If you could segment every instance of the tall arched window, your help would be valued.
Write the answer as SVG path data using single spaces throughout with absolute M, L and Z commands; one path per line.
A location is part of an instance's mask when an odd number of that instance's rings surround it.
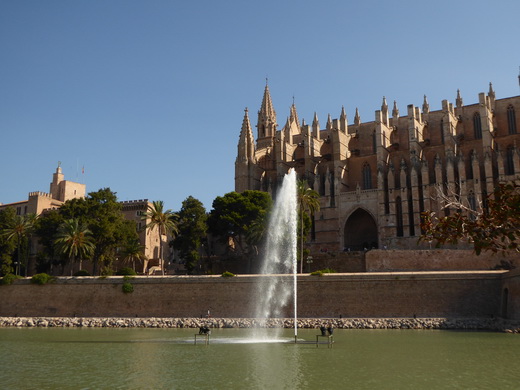
M 516 134 L 516 120 L 514 107 L 510 104 L 507 109 L 508 130 L 509 135 L 510 134 Z
M 473 191 L 470 191 L 468 195 L 468 200 L 469 208 L 474 211 L 478 210 L 477 209 L 477 204 L 475 195 Z M 470 219 L 474 220 L 476 216 L 472 213 L 470 213 Z
M 481 118 L 479 112 L 475 113 L 473 117 L 474 131 L 474 138 L 477 139 L 482 139 L 482 135 Z
M 367 190 L 368 189 L 372 189 L 372 182 L 370 165 L 367 163 L 366 162 L 363 166 L 362 170 L 363 182 L 363 189 Z
M 396 236 L 401 237 L 404 235 L 403 223 L 402 204 L 401 197 L 398 196 L 395 201 L 396 215 Z
M 512 145 L 508 146 L 506 150 L 505 167 L 505 174 L 508 175 L 512 175 L 515 173 L 514 162 L 514 149 Z
M 470 191 L 468 195 L 468 201 L 470 209 L 476 211 L 477 208 L 476 199 L 475 195 L 473 191 Z
M 466 172 L 467 176 L 467 179 L 470 180 L 474 179 L 473 164 L 474 153 L 475 153 L 473 149 L 469 154 L 469 159 L 468 157 L 466 166 L 467 168 Z

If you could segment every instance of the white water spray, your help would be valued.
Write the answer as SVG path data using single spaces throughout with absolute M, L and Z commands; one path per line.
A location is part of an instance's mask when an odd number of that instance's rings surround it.
M 297 287 L 296 283 L 297 265 L 297 198 L 296 173 L 292 169 L 284 178 L 282 185 L 277 195 L 273 209 L 271 213 L 267 230 L 267 236 L 261 273 L 271 276 L 262 277 L 258 287 L 256 315 L 256 319 L 280 318 L 293 297 L 294 307 L 294 319 L 295 339 L 297 335 Z

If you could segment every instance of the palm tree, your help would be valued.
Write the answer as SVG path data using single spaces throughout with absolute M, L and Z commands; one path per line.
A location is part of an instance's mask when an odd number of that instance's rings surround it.
M 304 216 L 308 211 L 312 215 L 320 209 L 319 194 L 315 191 L 307 186 L 307 183 L 303 180 L 298 180 L 297 185 L 297 192 L 298 212 L 300 217 L 301 227 L 301 231 L 300 262 L 301 260 L 300 269 L 300 273 L 303 273 L 304 239 Z
M 132 262 L 134 272 L 135 270 L 135 261 L 146 260 L 147 258 L 145 254 L 144 255 L 144 250 L 145 246 L 140 244 L 140 241 L 137 239 L 131 241 L 123 248 L 122 255 L 123 263 Z
M 267 226 L 269 218 L 269 213 L 260 213 L 257 217 L 250 225 L 246 233 L 246 239 L 248 243 L 254 251 L 254 256 L 258 256 L 259 252 L 258 247 L 263 241 L 266 236 L 267 232 Z M 253 259 L 253 253 L 246 257 L 248 258 L 248 273 L 251 273 L 251 262 Z
M 20 275 L 20 268 L 22 261 L 21 256 L 21 252 L 22 246 L 24 239 L 32 234 L 37 216 L 34 214 L 27 214 L 22 216 L 18 214 L 7 227 L 3 229 L 1 233 L 7 240 L 11 240 L 16 238 L 17 242 L 17 252 L 16 275 Z M 25 274 L 27 277 L 27 263 L 25 269 Z M 29 256 L 29 253 L 26 255 Z
M 178 215 L 170 210 L 164 210 L 164 205 L 163 201 L 154 201 L 152 205 L 148 205 L 148 210 L 142 218 L 147 222 L 146 227 L 148 230 L 148 235 L 152 231 L 157 229 L 161 241 L 163 236 L 171 235 L 173 237 L 178 234 L 178 226 L 177 228 Z M 163 276 L 164 274 L 163 241 L 160 242 L 160 263 Z
M 79 269 L 82 269 L 82 259 L 88 257 L 93 254 L 95 247 L 91 231 L 86 227 L 80 223 L 78 219 L 68 219 L 63 222 L 58 229 L 56 237 L 54 242 L 59 252 L 66 255 L 74 261 L 79 259 Z

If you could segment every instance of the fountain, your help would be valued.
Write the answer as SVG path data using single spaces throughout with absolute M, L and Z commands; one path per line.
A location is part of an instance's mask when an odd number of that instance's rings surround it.
M 282 312 L 290 303 L 292 298 L 294 302 L 294 329 L 295 341 L 297 337 L 297 287 L 296 283 L 297 267 L 297 204 L 296 173 L 292 169 L 285 176 L 281 187 L 276 197 L 273 209 L 271 213 L 267 229 L 267 234 L 262 265 L 260 273 L 266 275 L 273 275 L 273 277 L 262 277 L 257 290 L 257 304 L 255 317 L 261 321 L 270 318 L 278 318 L 282 316 Z M 261 329 L 255 329 L 254 338 L 259 339 L 263 338 Z

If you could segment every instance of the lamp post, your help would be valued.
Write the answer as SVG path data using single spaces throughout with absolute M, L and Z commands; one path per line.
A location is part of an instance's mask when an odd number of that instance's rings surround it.
M 308 271 L 310 274 L 311 270 L 310 272 L 311 265 L 313 262 L 313 258 L 312 256 L 308 256 L 306 261 L 308 265 Z

